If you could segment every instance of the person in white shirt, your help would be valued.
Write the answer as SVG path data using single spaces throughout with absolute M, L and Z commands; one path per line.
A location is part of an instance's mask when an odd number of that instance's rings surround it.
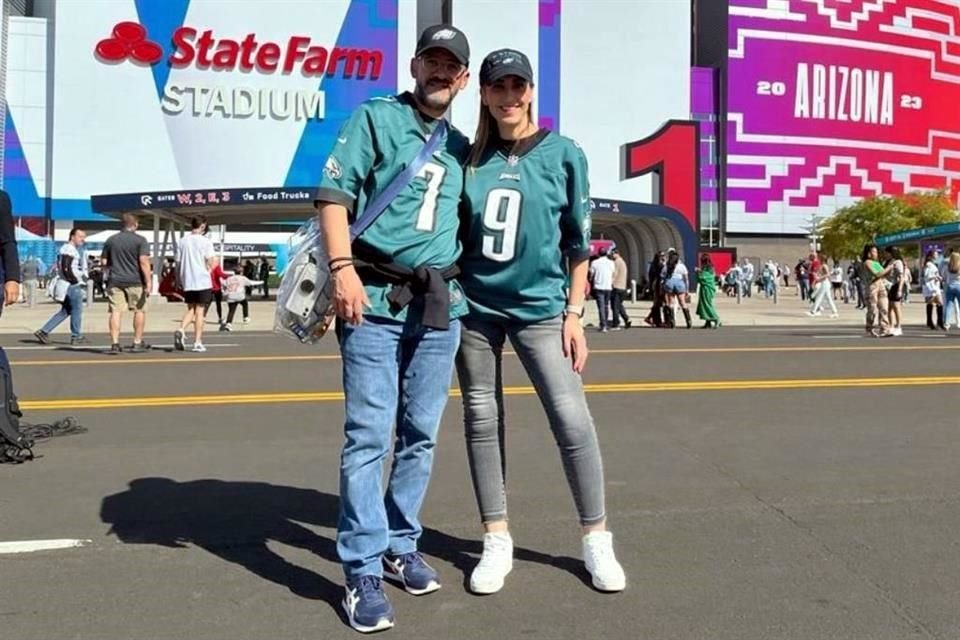
M 598 258 L 594 260 L 589 269 L 589 274 L 592 284 L 592 294 L 598 306 L 600 332 L 607 332 L 609 328 L 609 313 L 614 274 L 616 267 L 614 261 L 610 260 L 605 249 Z
M 742 274 L 742 294 L 746 297 L 752 297 L 752 287 L 754 282 L 755 272 L 755 268 L 749 259 L 744 259 Z
M 184 337 L 186 329 L 190 323 L 194 324 L 193 352 L 205 352 L 206 349 L 202 342 L 202 337 L 206 308 L 212 300 L 212 280 L 210 272 L 216 262 L 216 256 L 212 242 L 206 237 L 207 223 L 205 216 L 194 216 L 191 222 L 191 234 L 180 241 L 177 247 L 176 273 L 178 281 L 183 291 L 187 309 L 181 321 L 181 326 L 174 333 L 174 349 L 184 351 Z
M 86 262 L 81 255 L 79 250 L 85 242 L 86 234 L 82 229 L 74 228 L 70 231 L 68 242 L 60 248 L 58 256 L 59 279 L 68 284 L 63 299 L 57 298 L 61 303 L 61 307 L 34 336 L 43 344 L 49 343 L 49 334 L 66 319 L 70 318 L 71 345 L 87 344 L 88 340 L 82 333 L 82 318 L 85 295 L 84 285 L 87 277 L 86 270 Z
M 942 277 L 936 262 L 938 256 L 934 250 L 929 250 L 926 255 L 922 275 L 922 282 L 923 294 L 926 304 L 926 323 L 928 328 L 932 330 L 945 329 L 944 320 Z M 936 311 L 936 324 L 934 324 L 934 307 Z

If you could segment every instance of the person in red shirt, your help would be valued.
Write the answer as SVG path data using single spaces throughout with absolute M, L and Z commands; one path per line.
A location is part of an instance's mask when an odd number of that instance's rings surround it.
M 219 327 L 221 332 L 225 330 L 222 314 L 222 303 L 223 299 L 222 288 L 222 281 L 227 279 L 230 276 L 223 270 L 219 260 L 210 271 L 212 283 L 212 301 L 207 303 L 206 308 L 204 313 L 207 313 L 212 302 L 216 302 L 216 309 Z

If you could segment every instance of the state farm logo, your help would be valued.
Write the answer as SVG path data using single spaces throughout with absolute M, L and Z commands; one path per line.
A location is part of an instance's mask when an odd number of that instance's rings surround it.
M 383 53 L 376 49 L 337 47 L 328 48 L 314 44 L 309 36 L 292 35 L 283 42 L 260 41 L 254 33 L 246 33 L 242 39 L 216 36 L 211 29 L 201 30 L 188 26 L 179 26 L 171 35 L 172 50 L 165 62 L 170 68 L 222 72 L 209 76 L 223 82 L 242 77 L 222 73 L 237 71 L 243 73 L 254 71 L 264 75 L 289 76 L 296 73 L 305 78 L 316 78 L 340 76 L 345 79 L 376 80 L 380 78 L 383 65 Z M 198 77 L 192 73 L 188 75 L 172 75 L 162 90 L 161 107 L 169 115 L 191 114 L 195 117 L 248 118 L 287 120 L 323 119 L 325 112 L 324 91 L 200 84 L 188 83 L 182 79 Z M 111 37 L 100 41 L 95 48 L 95 55 L 103 62 L 118 64 L 129 58 L 136 63 L 151 65 L 162 61 L 164 52 L 161 46 L 147 39 L 146 29 L 136 22 L 124 21 L 115 25 Z
M 138 23 L 126 21 L 115 24 L 112 33 L 112 37 L 99 41 L 95 48 L 96 55 L 107 62 L 121 62 L 128 58 L 140 63 L 149 65 L 160 61 L 163 56 L 163 50 L 158 44 L 148 40 L 146 29 Z

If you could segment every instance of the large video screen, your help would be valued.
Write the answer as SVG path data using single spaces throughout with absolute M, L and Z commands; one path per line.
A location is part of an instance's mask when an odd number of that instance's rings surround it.
M 399 21 L 404 13 L 414 16 L 402 28 L 414 32 L 416 4 L 398 0 L 280 0 L 225 3 L 215 0 L 176 0 L 149 2 L 130 0 L 73 0 L 57 4 L 55 19 L 51 194 L 53 217 L 74 217 L 79 213 L 71 202 L 87 203 L 91 194 L 250 188 L 308 188 L 316 186 L 326 156 L 345 117 L 364 99 L 397 91 Z
M 861 198 L 878 194 L 897 194 L 914 190 L 949 189 L 955 202 L 960 186 L 960 95 L 960 4 L 955 0 L 730 0 L 727 114 L 727 232 L 738 233 L 790 234 L 805 232 L 810 215 L 827 216 Z

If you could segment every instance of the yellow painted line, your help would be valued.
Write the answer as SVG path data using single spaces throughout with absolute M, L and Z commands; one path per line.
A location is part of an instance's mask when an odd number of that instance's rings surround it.
M 918 345 L 914 346 L 902 345 L 878 346 L 808 346 L 719 347 L 590 349 L 590 355 L 689 354 L 734 353 L 844 352 L 909 351 L 931 351 L 960 350 L 960 345 Z M 341 360 L 338 354 L 320 355 L 215 356 L 169 357 L 143 357 L 131 358 L 123 356 L 113 356 L 103 359 L 12 360 L 11 364 L 19 366 L 107 365 L 148 364 L 171 364 L 190 363 L 195 365 L 231 362 L 284 362 L 307 361 L 328 361 Z M 504 351 L 505 355 L 516 355 L 511 351 Z
M 825 388 L 902 387 L 960 384 L 960 376 L 932 376 L 928 377 L 840 378 L 780 380 L 734 380 L 589 384 L 584 386 L 588 393 L 633 393 L 656 392 L 786 390 Z M 278 393 L 161 396 L 118 398 L 84 398 L 49 400 L 23 400 L 19 405 L 26 410 L 64 410 L 218 405 L 233 404 L 277 404 L 339 401 L 343 399 L 343 392 L 278 392 Z M 504 388 L 505 395 L 531 395 L 535 393 L 533 386 L 513 386 Z M 458 398 L 460 392 L 455 388 L 450 395 Z

